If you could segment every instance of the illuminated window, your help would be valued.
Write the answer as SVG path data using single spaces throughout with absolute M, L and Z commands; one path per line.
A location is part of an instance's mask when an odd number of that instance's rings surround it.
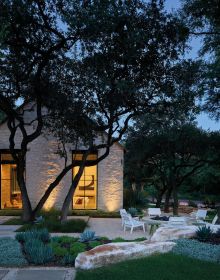
M 84 171 L 81 177 L 77 187 L 74 194 L 73 201 L 73 209 L 96 209 L 97 207 L 97 165 L 93 166 L 89 166 L 85 167 Z M 73 156 L 73 160 L 82 160 L 83 154 L 84 153 L 74 153 Z M 87 157 L 87 161 L 96 160 L 97 158 L 97 154 L 93 153 Z M 79 167 L 74 167 L 73 170 L 73 178 L 77 173 L 79 169 Z
M 17 167 L 10 153 L 0 152 L 0 164 L 1 172 L 0 176 L 1 198 L 1 209 L 14 208 L 18 209 L 22 208 L 21 192 L 17 181 Z

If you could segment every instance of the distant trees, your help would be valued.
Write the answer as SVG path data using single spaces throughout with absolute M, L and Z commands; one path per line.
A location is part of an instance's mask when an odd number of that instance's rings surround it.
M 148 117 L 150 116 L 146 116 L 141 122 L 137 122 L 135 128 L 130 130 L 126 142 L 127 151 L 126 156 L 126 171 L 125 176 L 129 178 L 130 183 L 134 182 L 138 184 L 141 182 L 155 187 L 157 191 L 157 206 L 160 207 L 162 198 L 165 197 L 164 211 L 169 211 L 169 203 L 171 196 L 173 199 L 173 214 L 178 215 L 178 193 L 181 188 L 188 178 L 192 178 L 197 173 L 202 170 L 202 168 L 208 164 L 216 164 L 219 159 L 219 151 L 220 133 L 210 133 L 198 128 L 192 122 L 180 123 L 174 123 L 170 125 L 165 120 L 161 126 Z
M 211 116 L 219 120 L 220 118 L 220 16 L 219 18 L 220 10 L 220 0 L 211 0 L 207 1 L 201 0 L 184 0 L 183 3 L 183 11 L 182 9 L 184 19 L 191 35 L 201 38 L 203 42 L 200 52 L 201 57 L 203 61 L 203 64 L 200 70 L 202 74 L 201 79 L 199 83 L 199 90 L 204 97 L 205 95 L 205 103 L 203 109 L 209 112 Z

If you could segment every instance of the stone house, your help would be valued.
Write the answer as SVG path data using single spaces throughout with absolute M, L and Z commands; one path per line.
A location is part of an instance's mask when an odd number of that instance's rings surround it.
M 96 166 L 86 167 L 75 192 L 72 202 L 72 209 L 86 210 L 93 210 L 98 209 L 106 211 L 118 211 L 123 205 L 123 162 L 124 150 L 120 143 L 116 143 L 111 147 L 109 156 L 102 161 Z M 45 133 L 29 144 L 26 160 L 26 167 L 25 174 L 27 189 L 33 208 L 44 193 L 48 186 L 57 176 L 64 166 L 64 159 L 57 154 L 58 144 L 57 140 L 51 135 Z M 0 191 L 1 209 L 15 209 L 22 208 L 21 195 L 19 187 L 16 178 L 16 166 L 9 151 L 9 132 L 6 121 L 3 121 L 0 125 Z M 60 209 L 70 186 L 74 175 L 78 167 L 66 174 L 66 175 L 51 194 L 44 207 L 46 209 L 55 208 Z M 68 150 L 68 164 L 75 157 L 82 158 L 83 146 L 75 152 L 69 145 Z M 34 119 L 35 110 L 30 108 L 30 103 L 24 112 L 26 121 Z M 15 139 L 16 147 L 19 151 L 20 139 L 21 135 L 17 134 Z M 93 153 L 89 156 L 88 160 L 95 158 L 104 151 L 100 149 L 99 154 Z M 36 124 L 33 123 L 28 126 L 28 132 L 32 130 Z M 100 136 L 96 141 L 101 141 Z

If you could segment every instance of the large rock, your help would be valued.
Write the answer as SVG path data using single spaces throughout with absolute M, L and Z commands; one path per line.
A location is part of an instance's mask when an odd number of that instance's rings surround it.
M 75 267 L 82 269 L 90 269 L 103 266 L 108 264 L 115 263 L 135 258 L 143 257 L 151 255 L 155 253 L 165 253 L 170 251 L 175 246 L 175 242 L 154 242 L 145 241 L 141 242 L 134 242 L 112 243 L 98 246 L 91 250 L 86 252 L 80 253 L 77 257 L 75 261 Z
M 171 240 L 175 240 L 181 238 L 190 238 L 196 235 L 196 230 L 199 228 L 196 226 L 183 226 L 181 227 L 162 227 L 158 228 L 151 238 L 151 241 L 156 242 L 162 242 Z

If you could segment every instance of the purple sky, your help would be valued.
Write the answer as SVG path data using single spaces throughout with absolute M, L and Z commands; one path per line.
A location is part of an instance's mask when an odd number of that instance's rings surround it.
M 210 118 L 207 114 L 203 113 L 197 117 L 198 125 L 200 126 L 204 129 L 216 130 L 220 130 L 220 123 L 215 121 L 211 119 Z M 190 43 L 191 47 L 191 50 L 186 54 L 186 58 L 194 58 L 198 57 L 198 50 L 200 49 L 201 45 L 201 40 L 198 38 L 193 38 Z M 166 0 L 166 8 L 168 11 L 175 10 L 181 7 L 181 0 Z

